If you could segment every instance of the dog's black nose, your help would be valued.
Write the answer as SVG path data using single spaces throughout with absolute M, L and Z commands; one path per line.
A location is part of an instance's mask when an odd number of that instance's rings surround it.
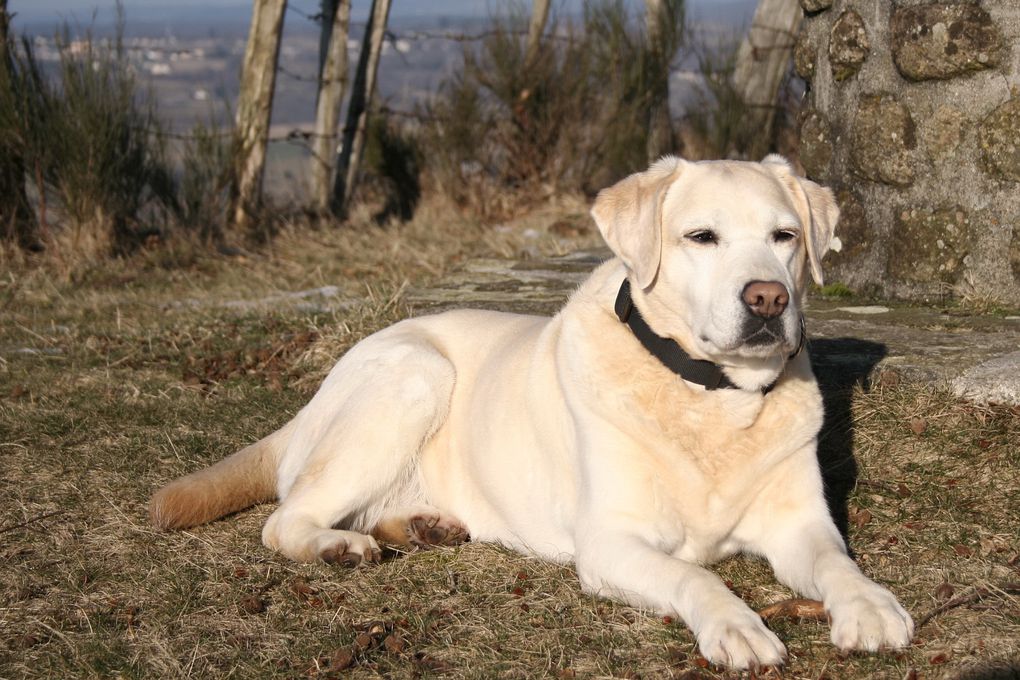
M 770 319 L 779 316 L 785 309 L 789 301 L 789 292 L 783 284 L 777 281 L 752 281 L 745 286 L 741 297 L 753 315 L 766 319 Z

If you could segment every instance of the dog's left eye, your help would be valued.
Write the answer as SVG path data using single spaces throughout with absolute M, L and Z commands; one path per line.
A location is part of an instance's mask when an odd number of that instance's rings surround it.
M 788 242 L 797 239 L 797 231 L 780 229 L 773 232 L 773 240 L 778 243 Z
M 700 244 L 715 244 L 718 240 L 716 233 L 711 230 L 705 229 L 697 230 L 686 234 L 686 238 Z

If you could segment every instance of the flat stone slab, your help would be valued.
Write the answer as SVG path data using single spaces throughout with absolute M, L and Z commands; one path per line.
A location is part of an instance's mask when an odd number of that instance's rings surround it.
M 1020 405 L 1020 318 L 956 313 L 932 308 L 885 303 L 881 305 L 853 306 L 844 301 L 810 299 L 807 315 L 809 345 L 815 369 L 822 383 L 845 385 L 857 381 L 893 384 L 903 381 L 937 385 L 971 401 Z M 469 307 L 543 315 L 554 314 L 593 268 L 610 256 L 607 250 L 583 251 L 559 258 L 514 261 L 491 259 L 475 260 L 434 286 L 410 290 L 405 298 L 417 314 Z

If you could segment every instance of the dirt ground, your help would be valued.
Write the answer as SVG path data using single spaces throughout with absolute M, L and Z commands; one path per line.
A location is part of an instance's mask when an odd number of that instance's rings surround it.
M 582 594 L 572 567 L 553 565 L 488 544 L 402 554 L 393 550 L 379 567 L 344 568 L 290 563 L 261 546 L 259 532 L 271 504 L 187 532 L 161 533 L 148 526 L 145 503 L 151 492 L 172 478 L 210 463 L 281 426 L 308 400 L 331 363 L 356 340 L 412 312 L 401 298 L 406 285 L 434 281 L 468 257 L 569 251 L 598 238 L 589 233 L 557 235 L 543 216 L 495 229 L 427 214 L 409 225 L 286 233 L 270 251 L 234 258 L 196 256 L 185 266 L 163 267 L 157 254 L 65 275 L 11 266 L 0 286 L 0 677 L 475 677 L 732 677 L 704 662 L 683 623 Z M 846 406 L 825 427 L 821 456 L 833 490 L 834 514 L 846 524 L 850 546 L 864 571 L 894 591 L 919 624 L 915 643 L 904 652 L 843 655 L 830 646 L 826 622 L 777 616 L 768 623 L 787 644 L 791 658 L 784 670 L 760 674 L 793 678 L 1017 678 L 1020 669 L 1020 410 L 968 405 L 928 386 L 829 386 L 828 403 Z M 757 609 L 792 596 L 757 560 L 738 558 L 714 568 Z M 281 292 L 317 290 L 298 299 Z

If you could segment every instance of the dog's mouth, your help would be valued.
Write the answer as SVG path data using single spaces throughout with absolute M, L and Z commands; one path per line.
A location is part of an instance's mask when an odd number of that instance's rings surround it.
M 760 349 L 785 343 L 786 337 L 784 324 L 781 317 L 776 317 L 767 320 L 758 318 L 746 319 L 742 327 L 740 344 L 746 347 Z

